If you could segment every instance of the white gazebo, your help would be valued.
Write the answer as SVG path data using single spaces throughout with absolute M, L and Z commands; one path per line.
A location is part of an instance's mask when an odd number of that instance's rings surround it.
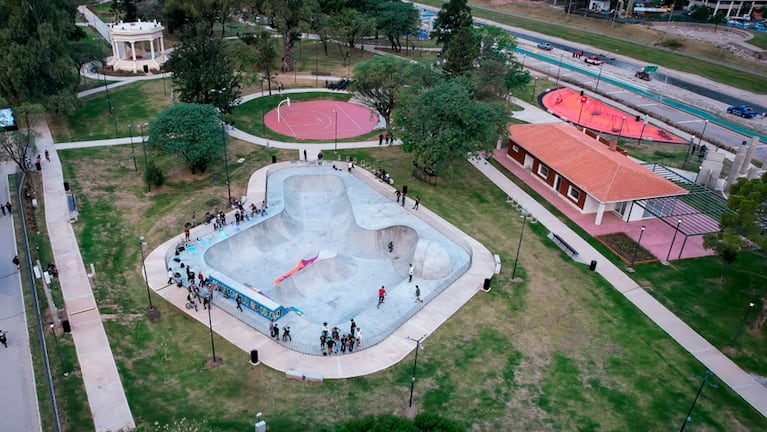
M 110 30 L 113 59 L 110 64 L 114 70 L 131 71 L 135 73 L 139 71 L 159 70 L 161 66 L 166 60 L 163 32 L 164 28 L 161 24 L 155 20 L 144 22 L 140 21 L 126 23 L 122 22 L 112 25 Z M 154 46 L 159 39 L 159 47 Z

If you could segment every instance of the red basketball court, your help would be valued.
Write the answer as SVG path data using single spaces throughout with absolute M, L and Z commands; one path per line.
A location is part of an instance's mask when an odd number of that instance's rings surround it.
M 665 130 L 644 122 L 641 117 L 638 122 L 634 116 L 619 110 L 587 95 L 582 96 L 577 92 L 569 88 L 561 88 L 550 91 L 541 97 L 541 104 L 558 116 L 588 129 L 628 138 L 639 139 L 641 133 L 641 139 L 645 140 L 677 144 L 687 144 L 685 140 L 671 134 Z
M 284 104 L 279 108 L 279 122 L 277 108 L 267 112 L 264 119 L 266 127 L 278 133 L 298 139 L 305 139 L 328 140 L 356 137 L 372 131 L 378 123 L 378 115 L 366 107 L 346 102 L 331 100 L 316 100 L 292 103 L 290 107 Z

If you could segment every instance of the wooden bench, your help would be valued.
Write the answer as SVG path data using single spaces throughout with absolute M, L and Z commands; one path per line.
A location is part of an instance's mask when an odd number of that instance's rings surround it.
M 578 251 L 570 245 L 563 239 L 555 233 L 551 233 L 553 239 L 555 243 L 571 257 L 575 257 L 579 255 Z

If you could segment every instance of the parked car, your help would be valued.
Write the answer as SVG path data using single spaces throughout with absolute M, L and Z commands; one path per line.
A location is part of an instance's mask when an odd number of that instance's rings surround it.
M 540 42 L 542 43 L 538 43 L 537 47 L 540 49 L 547 50 L 553 50 L 553 46 L 550 43 L 546 42 Z
M 598 56 L 594 55 L 585 58 L 584 60 L 587 64 L 594 65 L 600 65 L 604 63 Z
M 598 54 L 597 57 L 601 60 L 606 63 L 609 62 L 614 61 L 617 59 L 614 57 L 610 57 L 605 54 Z
M 339 81 L 331 83 L 328 84 L 328 89 L 335 90 L 346 90 L 352 83 L 354 81 L 348 78 L 344 77 L 339 80 Z
M 727 113 L 739 116 L 745 118 L 751 118 L 756 116 L 757 112 L 753 110 L 750 106 L 744 105 L 737 106 L 731 106 L 727 108 Z

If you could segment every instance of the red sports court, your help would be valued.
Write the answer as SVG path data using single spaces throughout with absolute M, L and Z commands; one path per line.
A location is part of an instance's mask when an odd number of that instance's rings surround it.
M 347 102 L 331 100 L 313 100 L 315 101 L 295 102 L 290 105 L 282 104 L 279 109 L 279 122 L 277 109 L 270 110 L 265 116 L 265 125 L 270 129 L 278 133 L 299 139 L 331 140 L 355 137 L 368 133 L 374 129 L 378 123 L 378 115 L 369 109 L 363 106 Z
M 550 91 L 541 97 L 541 104 L 556 115 L 588 129 L 628 138 L 639 139 L 641 135 L 642 140 L 679 144 L 686 144 L 685 140 L 671 134 L 667 131 L 645 122 L 643 118 L 637 119 L 632 115 L 604 103 L 587 95 L 582 96 L 577 92 L 569 88 L 560 88 Z

